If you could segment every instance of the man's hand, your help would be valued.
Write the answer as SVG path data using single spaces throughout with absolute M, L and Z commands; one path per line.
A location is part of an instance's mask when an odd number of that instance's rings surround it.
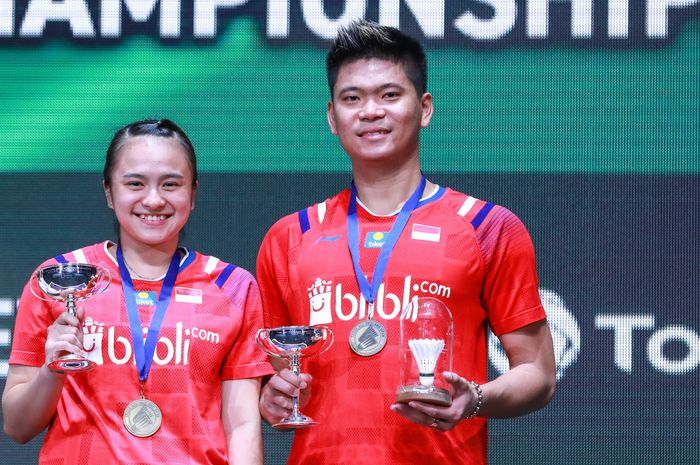
M 479 396 L 473 384 L 455 373 L 449 372 L 443 372 L 443 377 L 452 387 L 452 404 L 448 407 L 439 406 L 425 402 L 411 401 L 407 404 L 397 403 L 392 405 L 391 409 L 411 421 L 420 425 L 430 427 L 442 432 L 450 431 L 461 421 L 474 411 L 479 401 Z
M 262 389 L 259 405 L 261 414 L 265 420 L 272 424 L 276 423 L 283 418 L 288 416 L 292 412 L 293 406 L 292 398 L 297 394 L 300 398 L 300 404 L 304 404 L 308 401 L 309 389 L 312 378 L 310 374 L 302 373 L 297 376 L 289 368 L 283 368 L 271 378 L 269 380 Z

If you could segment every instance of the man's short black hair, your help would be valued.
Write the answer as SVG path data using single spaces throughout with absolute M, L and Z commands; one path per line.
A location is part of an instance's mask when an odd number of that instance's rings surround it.
M 427 66 L 425 54 L 419 42 L 395 28 L 381 25 L 370 21 L 362 20 L 356 20 L 345 26 L 341 26 L 326 59 L 327 78 L 332 98 L 340 67 L 345 64 L 361 59 L 367 59 L 376 58 L 400 63 L 419 96 L 426 92 L 427 86 Z

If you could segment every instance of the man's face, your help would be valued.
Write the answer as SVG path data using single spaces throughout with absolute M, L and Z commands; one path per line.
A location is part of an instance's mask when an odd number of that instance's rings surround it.
M 333 99 L 328 105 L 328 120 L 331 131 L 339 137 L 341 145 L 350 157 L 355 167 L 358 163 L 396 161 L 397 163 L 413 157 L 418 157 L 420 129 L 428 126 L 432 115 L 432 97 L 428 92 L 419 97 L 400 63 L 376 58 L 358 60 L 342 65 L 339 70 L 338 77 L 333 90 Z

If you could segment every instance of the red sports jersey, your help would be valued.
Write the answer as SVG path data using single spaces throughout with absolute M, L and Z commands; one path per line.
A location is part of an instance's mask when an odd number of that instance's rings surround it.
M 528 232 L 516 216 L 506 209 L 442 187 L 434 195 L 422 200 L 413 212 L 390 257 L 375 305 L 374 320 L 385 325 L 389 341 L 379 354 L 365 358 L 354 353 L 348 345 L 350 330 L 367 316 L 367 305 L 359 290 L 347 241 L 349 189 L 328 200 L 280 220 L 268 232 L 258 256 L 257 277 L 261 290 L 266 326 L 321 324 L 331 327 L 335 337 L 334 345 L 322 355 L 302 360 L 302 370 L 313 375 L 310 400 L 302 411 L 320 422 L 320 426 L 296 431 L 288 464 L 360 465 L 397 465 L 438 463 L 485 464 L 487 460 L 486 419 L 478 418 L 463 422 L 446 434 L 410 422 L 390 410 L 400 381 L 398 349 L 400 313 L 414 297 L 429 296 L 441 299 L 450 309 L 454 319 L 453 372 L 483 384 L 487 379 L 487 323 L 497 336 L 546 318 L 538 293 L 534 251 Z M 370 281 L 383 239 L 396 218 L 375 216 L 358 204 L 360 266 Z
M 140 397 L 140 385 L 135 365 L 130 329 L 118 267 L 115 260 L 105 249 L 110 244 L 104 241 L 49 260 L 46 265 L 62 261 L 91 263 L 105 267 L 111 272 L 112 282 L 105 292 L 79 303 L 85 310 L 84 345 L 89 357 L 99 365 L 92 371 L 68 375 L 40 454 L 39 463 L 49 465 L 136 464 L 227 464 L 227 450 L 221 418 L 221 381 L 252 378 L 269 374 L 273 371 L 254 341 L 255 331 L 263 324 L 258 288 L 250 272 L 190 250 L 181 262 L 180 269 L 159 336 L 153 363 L 145 387 L 145 397 L 160 406 L 163 416 L 161 428 L 150 438 L 133 437 L 123 425 L 123 414 L 127 405 Z M 36 298 L 25 285 L 17 316 L 9 363 L 38 367 L 44 364 L 46 329 L 66 308 L 62 302 L 47 303 Z M 144 334 L 151 320 L 162 281 L 133 280 Z

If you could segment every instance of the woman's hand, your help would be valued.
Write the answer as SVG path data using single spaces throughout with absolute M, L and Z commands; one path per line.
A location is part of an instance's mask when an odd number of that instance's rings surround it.
M 47 329 L 47 337 L 45 345 L 45 362 L 47 365 L 54 361 L 60 356 L 69 353 L 75 354 L 81 356 L 85 356 L 82 343 L 83 339 L 83 335 L 82 326 L 84 318 L 84 308 L 78 307 L 76 310 L 76 315 L 72 315 L 67 311 L 63 312 Z

